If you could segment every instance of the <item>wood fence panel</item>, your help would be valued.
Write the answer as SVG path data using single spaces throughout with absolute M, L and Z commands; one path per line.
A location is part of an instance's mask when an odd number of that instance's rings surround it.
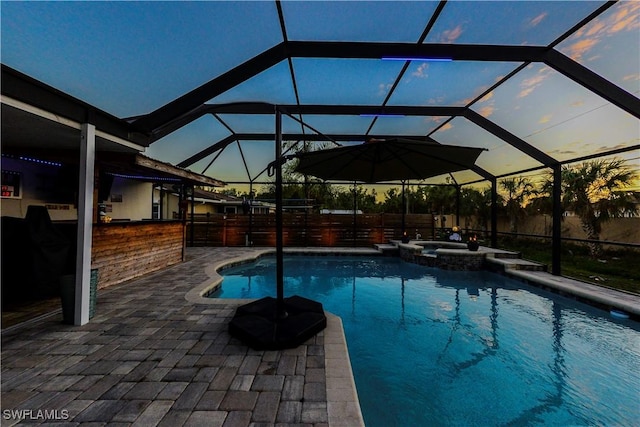
M 360 214 L 356 216 L 354 229 L 354 219 L 352 215 L 283 213 L 283 240 L 285 246 L 310 247 L 324 246 L 329 247 L 369 247 L 377 243 L 382 243 L 401 238 L 402 214 Z M 254 246 L 274 247 L 276 242 L 275 229 L 275 215 L 268 214 L 245 215 L 241 214 L 215 214 L 208 217 L 196 215 L 193 246 L 245 246 L 250 238 Z M 407 214 L 405 218 L 405 227 L 411 238 L 418 232 L 424 240 L 432 238 L 434 226 L 432 214 Z M 187 244 L 190 245 L 191 222 L 187 220 Z

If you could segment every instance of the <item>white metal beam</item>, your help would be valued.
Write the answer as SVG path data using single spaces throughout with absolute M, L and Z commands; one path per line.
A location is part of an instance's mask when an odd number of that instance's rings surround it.
M 94 173 L 95 163 L 95 125 L 85 123 L 81 125 L 80 158 L 77 239 L 75 299 L 74 320 L 74 325 L 83 325 L 89 322 L 89 311 L 90 291 L 93 212 Z

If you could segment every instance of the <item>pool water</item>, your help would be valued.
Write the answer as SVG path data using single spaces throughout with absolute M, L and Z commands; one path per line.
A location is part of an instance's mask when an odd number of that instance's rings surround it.
M 537 289 L 494 273 L 448 271 L 405 263 L 395 258 L 321 257 L 294 256 L 284 258 L 285 296 L 297 294 L 320 301 L 326 310 L 342 318 L 362 411 L 367 426 L 625 426 L 638 425 L 640 418 L 640 327 L 635 321 L 612 319 L 607 313 Z M 275 295 L 275 258 L 265 257 L 255 262 L 223 270 L 223 288 L 212 296 L 222 298 L 256 298 Z

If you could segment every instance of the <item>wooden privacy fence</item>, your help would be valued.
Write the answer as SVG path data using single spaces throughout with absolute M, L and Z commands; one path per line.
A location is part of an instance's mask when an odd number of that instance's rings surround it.
M 385 243 L 392 239 L 401 239 L 402 214 L 358 214 L 354 220 L 354 215 L 283 213 L 283 240 L 285 246 L 299 247 L 310 246 L 345 247 L 369 247 L 377 243 Z M 194 219 L 192 244 L 192 225 L 190 219 L 187 220 L 186 240 L 188 246 L 245 246 L 252 242 L 253 246 L 275 246 L 276 240 L 275 231 L 276 227 L 274 214 L 245 215 L 241 214 L 213 214 L 208 217 L 204 215 L 196 215 Z M 434 228 L 433 216 L 429 214 L 407 214 L 404 219 L 407 232 L 413 239 L 418 232 L 423 239 L 432 239 Z

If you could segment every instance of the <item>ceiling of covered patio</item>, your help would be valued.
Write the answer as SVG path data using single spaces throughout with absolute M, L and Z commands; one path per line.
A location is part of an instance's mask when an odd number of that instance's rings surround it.
M 459 184 L 521 172 L 534 176 L 547 172 L 539 167 L 596 156 L 622 157 L 638 170 L 640 100 L 640 3 L 628 1 L 455 1 L 215 2 L 5 2 L 2 7 L 2 63 L 127 121 L 132 128 L 148 136 L 147 155 L 231 183 L 268 181 L 264 170 L 274 156 L 274 105 L 282 106 L 284 139 L 317 146 L 319 140 L 348 146 L 373 138 L 396 137 L 427 138 L 445 144 L 487 148 L 476 163 L 486 174 L 471 170 L 452 173 Z M 425 182 L 442 184 L 449 176 L 441 175 Z

